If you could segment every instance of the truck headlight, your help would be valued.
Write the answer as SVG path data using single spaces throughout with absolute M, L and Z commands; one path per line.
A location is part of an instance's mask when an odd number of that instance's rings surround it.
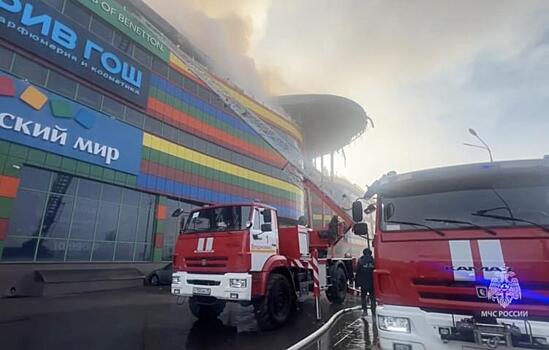
M 231 288 L 246 288 L 247 286 L 247 280 L 245 279 L 229 279 L 229 284 Z
M 178 276 L 172 276 L 172 283 L 179 283 L 180 281 L 180 277 Z
M 408 318 L 387 316 L 378 315 L 378 324 L 380 329 L 386 331 L 396 332 L 403 333 L 411 333 L 410 326 L 410 321 Z

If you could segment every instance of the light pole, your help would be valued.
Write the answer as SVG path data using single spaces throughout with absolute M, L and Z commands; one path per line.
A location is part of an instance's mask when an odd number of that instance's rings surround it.
M 468 130 L 470 134 L 476 138 L 481 142 L 483 146 L 479 145 L 472 144 L 468 143 L 462 143 L 465 145 L 471 147 L 479 148 L 484 149 L 488 152 L 490 158 L 490 162 L 493 162 L 493 158 L 491 150 L 488 145 L 478 134 L 474 129 L 470 128 Z

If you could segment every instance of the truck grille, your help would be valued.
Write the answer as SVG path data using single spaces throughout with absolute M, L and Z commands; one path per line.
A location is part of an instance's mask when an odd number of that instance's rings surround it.
M 218 286 L 222 283 L 220 281 L 204 280 L 193 279 L 189 279 L 188 278 L 187 283 L 193 285 L 213 286 Z
M 226 257 L 217 257 L 213 256 L 203 257 L 198 257 L 192 256 L 194 257 L 186 257 L 185 259 L 187 267 L 214 267 L 221 268 L 227 266 L 228 258 Z

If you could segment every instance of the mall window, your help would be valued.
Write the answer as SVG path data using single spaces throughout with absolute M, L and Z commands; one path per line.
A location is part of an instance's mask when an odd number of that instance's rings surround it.
M 169 77 L 168 76 L 168 72 L 169 68 L 167 64 L 161 59 L 157 57 L 156 56 L 153 60 L 152 67 L 153 72 L 154 72 L 160 75 L 165 78 Z
M 143 129 L 144 125 L 144 120 L 146 116 L 142 113 L 130 108 L 127 108 L 126 111 L 124 120 L 128 123 L 137 127 Z
M 138 45 L 135 45 L 134 51 L 134 55 L 133 55 L 135 59 L 146 67 L 146 68 L 150 68 L 152 63 L 152 56 Z
M 90 30 L 98 36 L 109 43 L 111 43 L 113 39 L 114 34 L 114 30 L 107 24 L 101 19 L 95 16 L 93 16 L 91 21 Z
M 125 106 L 117 101 L 107 96 L 103 96 L 101 111 L 105 113 L 118 119 L 123 120 L 125 111 Z
M 0 46 L 0 69 L 5 71 L 9 71 L 11 67 L 13 56 L 14 55 L 12 51 Z
M 186 77 L 183 77 L 183 86 L 185 90 L 191 93 L 196 95 L 197 93 L 198 88 L 198 84 L 196 83 L 192 80 Z
M 20 55 L 16 55 L 12 71 L 14 74 L 27 80 L 32 83 L 39 85 L 45 85 L 48 70 L 44 68 L 36 63 Z
M 50 71 L 46 87 L 59 94 L 70 98 L 74 98 L 77 88 L 77 83 L 73 81 L 68 79 L 64 76 L 52 70 Z
M 155 201 L 156 196 L 129 189 L 89 180 L 69 175 L 25 166 L 22 170 L 20 186 L 13 206 L 8 235 L 5 241 L 1 261 L 149 261 L 151 258 Z
M 61 12 L 63 8 L 64 0 L 43 0 L 43 2 L 44 2 L 58 11 Z
M 100 110 L 102 95 L 95 91 L 85 86 L 80 84 L 78 87 L 77 96 L 77 101 L 81 102 L 88 106 L 97 110 Z
M 91 18 L 90 13 L 79 5 L 77 1 L 66 1 L 64 9 L 64 14 L 69 17 L 73 19 L 74 21 L 82 26 L 88 30 Z
M 145 123 L 144 128 L 148 131 L 160 136 L 162 133 L 162 124 L 159 120 L 149 117 L 145 117 Z
M 182 86 L 183 84 L 183 77 L 179 72 L 172 68 L 169 68 L 169 80 L 173 83 L 179 86 Z

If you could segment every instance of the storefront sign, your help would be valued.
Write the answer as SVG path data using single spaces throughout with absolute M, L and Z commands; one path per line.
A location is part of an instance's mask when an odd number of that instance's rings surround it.
M 147 49 L 165 61 L 169 60 L 170 51 L 159 37 L 149 28 L 114 0 L 77 0 L 83 5 L 101 17 Z
M 141 130 L 128 125 L 54 94 L 43 92 L 21 81 L 10 79 L 16 87 L 14 96 L 0 96 L 0 139 L 6 140 L 24 145 L 132 174 L 138 175 L 140 166 L 143 134 Z
M 25 49 L 110 91 L 141 106 L 146 106 L 149 77 L 148 72 L 143 66 L 91 33 L 85 30 L 72 20 L 62 15 L 43 3 L 35 1 L 31 2 L 22 0 L 0 0 L 0 36 Z

